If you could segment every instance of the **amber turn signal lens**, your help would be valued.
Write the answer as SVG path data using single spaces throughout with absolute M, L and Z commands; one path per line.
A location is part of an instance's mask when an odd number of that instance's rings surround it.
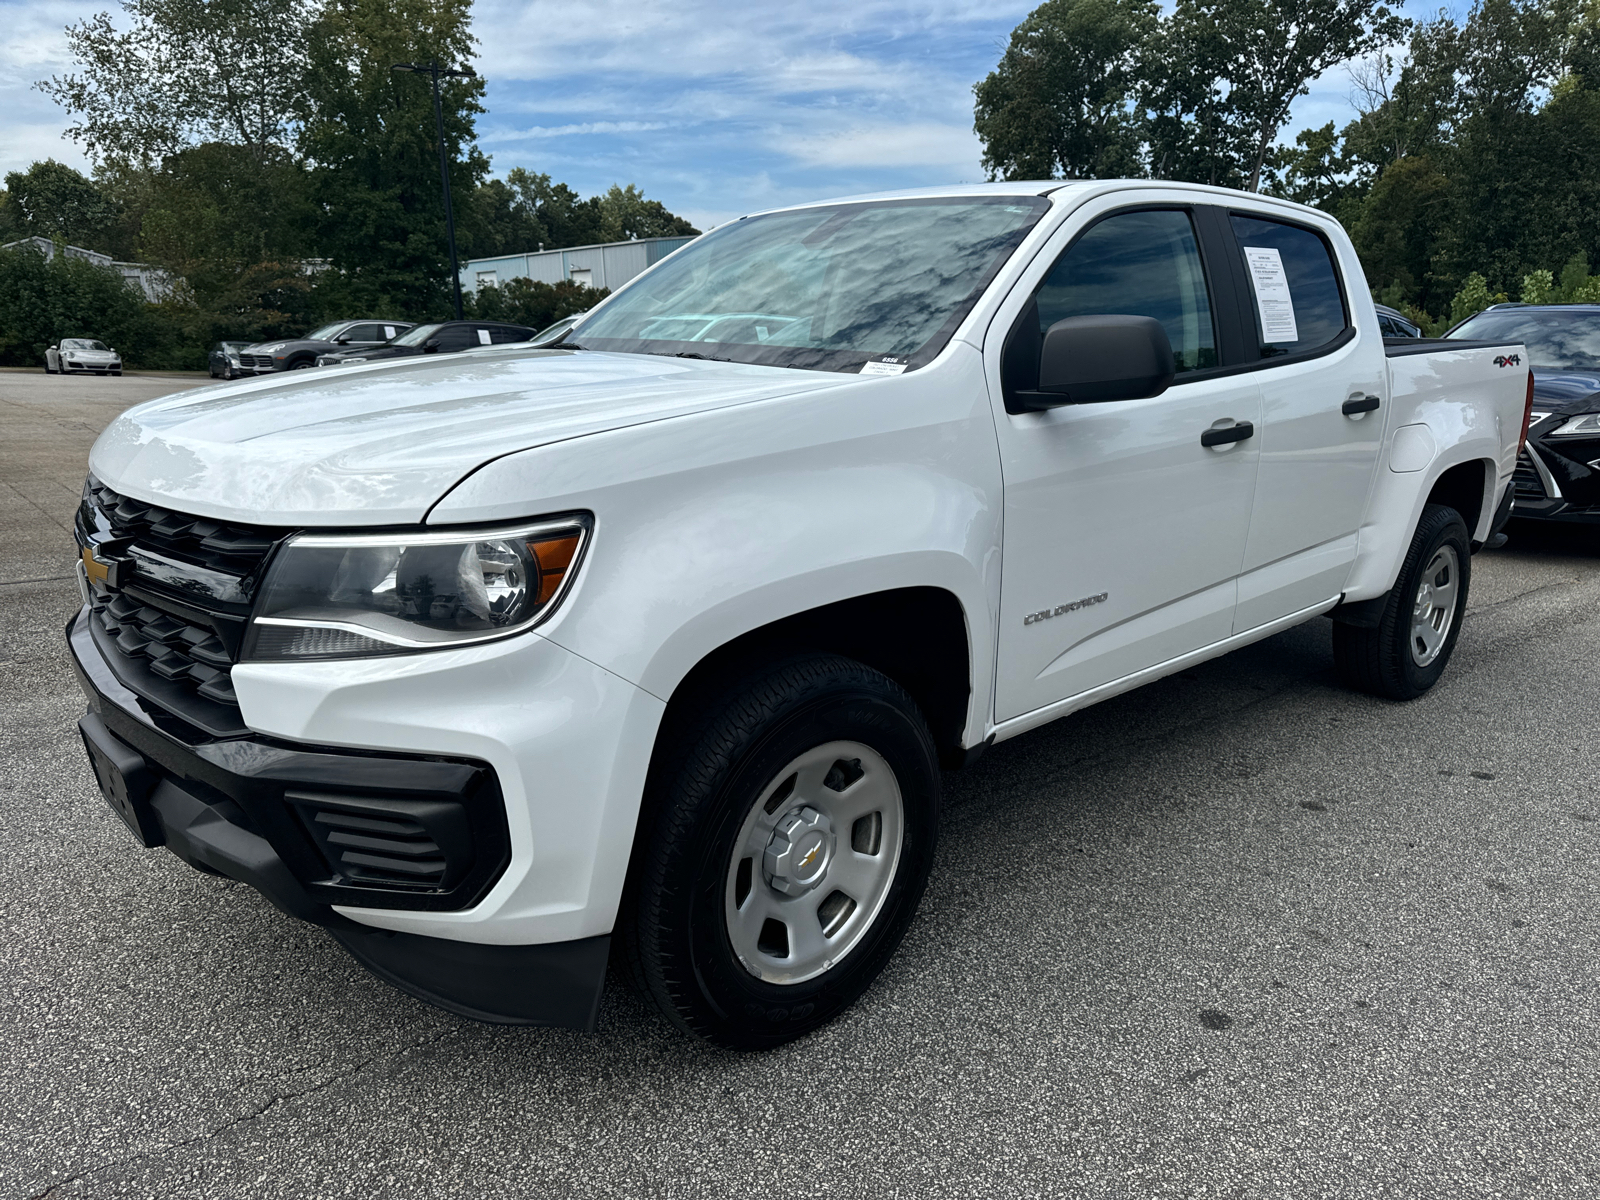
M 573 534 L 537 541 L 527 541 L 527 547 L 538 565 L 540 574 L 536 603 L 542 605 L 548 602 L 560 588 L 579 545 L 579 535 Z

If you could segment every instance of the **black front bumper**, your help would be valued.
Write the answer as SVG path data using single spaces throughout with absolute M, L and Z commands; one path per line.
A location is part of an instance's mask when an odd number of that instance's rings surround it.
M 186 743 L 156 725 L 163 714 L 120 682 L 98 649 L 79 614 L 66 626 L 74 667 L 90 706 L 79 730 L 98 755 L 119 765 L 130 796 L 107 799 L 122 812 L 146 846 L 163 845 L 196 869 L 249 884 L 283 912 L 322 926 L 371 971 L 412 995 L 466 1017 L 498 1023 L 594 1029 L 609 951 L 609 936 L 528 946 L 484 945 L 375 929 L 338 914 L 335 905 L 392 909 L 461 909 L 477 901 L 503 872 L 508 857 L 503 804 L 492 770 L 481 764 L 293 746 L 251 736 Z M 466 860 L 453 879 L 448 864 L 431 887 L 383 887 L 362 879 L 362 867 L 347 868 L 317 828 L 319 812 L 386 815 L 392 811 L 427 822 L 446 814 L 434 842 L 457 838 L 457 858 Z M 469 817 L 453 817 L 451 803 Z

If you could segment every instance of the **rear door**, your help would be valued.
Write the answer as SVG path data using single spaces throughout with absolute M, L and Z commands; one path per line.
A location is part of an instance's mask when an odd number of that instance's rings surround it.
M 1232 303 L 1231 282 L 1206 255 L 1194 208 L 1169 204 L 1137 205 L 1126 192 L 1088 203 L 1070 218 L 1002 306 L 985 346 L 996 395 L 1035 384 L 1041 333 L 1067 315 L 1128 314 L 1156 317 L 1166 327 L 1181 373 L 1161 396 L 1142 400 L 1069 405 L 1038 413 L 996 411 L 1006 502 L 995 718 L 1000 722 L 1100 687 L 1230 636 L 1254 490 L 1258 458 L 1253 437 L 1208 449 L 1200 438 L 1212 426 L 1260 421 L 1260 396 L 1254 373 L 1230 373 L 1226 360 L 1237 357 L 1236 329 L 1217 325 L 1218 306 Z
M 1262 423 L 1256 439 L 1260 464 L 1239 592 L 1235 632 L 1242 632 L 1324 605 L 1340 595 L 1355 559 L 1359 526 L 1378 459 L 1385 415 L 1381 410 L 1387 387 L 1382 343 L 1370 324 L 1365 338 L 1358 331 L 1352 291 L 1347 288 L 1327 233 L 1272 213 L 1231 210 L 1223 227 L 1231 268 L 1239 280 L 1240 322 L 1249 337 L 1262 399 Z

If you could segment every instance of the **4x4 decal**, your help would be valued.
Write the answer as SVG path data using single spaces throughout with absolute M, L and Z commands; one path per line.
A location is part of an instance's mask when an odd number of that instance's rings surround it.
M 1522 360 L 1520 355 L 1515 354 L 1507 356 L 1505 355 L 1496 356 L 1493 361 L 1496 366 L 1503 368 L 1509 366 L 1519 366 Z

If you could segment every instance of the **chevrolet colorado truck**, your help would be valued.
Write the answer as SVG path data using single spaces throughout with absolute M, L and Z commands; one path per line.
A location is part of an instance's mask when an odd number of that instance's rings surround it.
M 609 960 L 678 1027 L 726 1047 L 773 1047 L 829 1021 L 861 995 L 903 939 L 934 861 L 942 776 L 997 742 L 1317 616 L 1331 616 L 1336 670 L 1350 686 L 1403 701 L 1426 693 L 1449 662 L 1467 600 L 1472 555 L 1504 520 L 1528 411 L 1529 378 L 1518 343 L 1384 341 L 1352 243 L 1325 213 L 1257 195 L 1155 181 L 967 185 L 810 204 L 741 218 L 699 238 L 607 298 L 552 347 L 501 346 L 208 387 L 130 408 L 95 443 L 77 520 L 83 604 L 66 633 L 89 708 L 79 726 L 100 791 L 145 847 L 164 846 L 197 868 L 248 883 L 286 912 L 321 925 L 374 973 L 428 1002 L 486 1021 L 593 1028 Z

